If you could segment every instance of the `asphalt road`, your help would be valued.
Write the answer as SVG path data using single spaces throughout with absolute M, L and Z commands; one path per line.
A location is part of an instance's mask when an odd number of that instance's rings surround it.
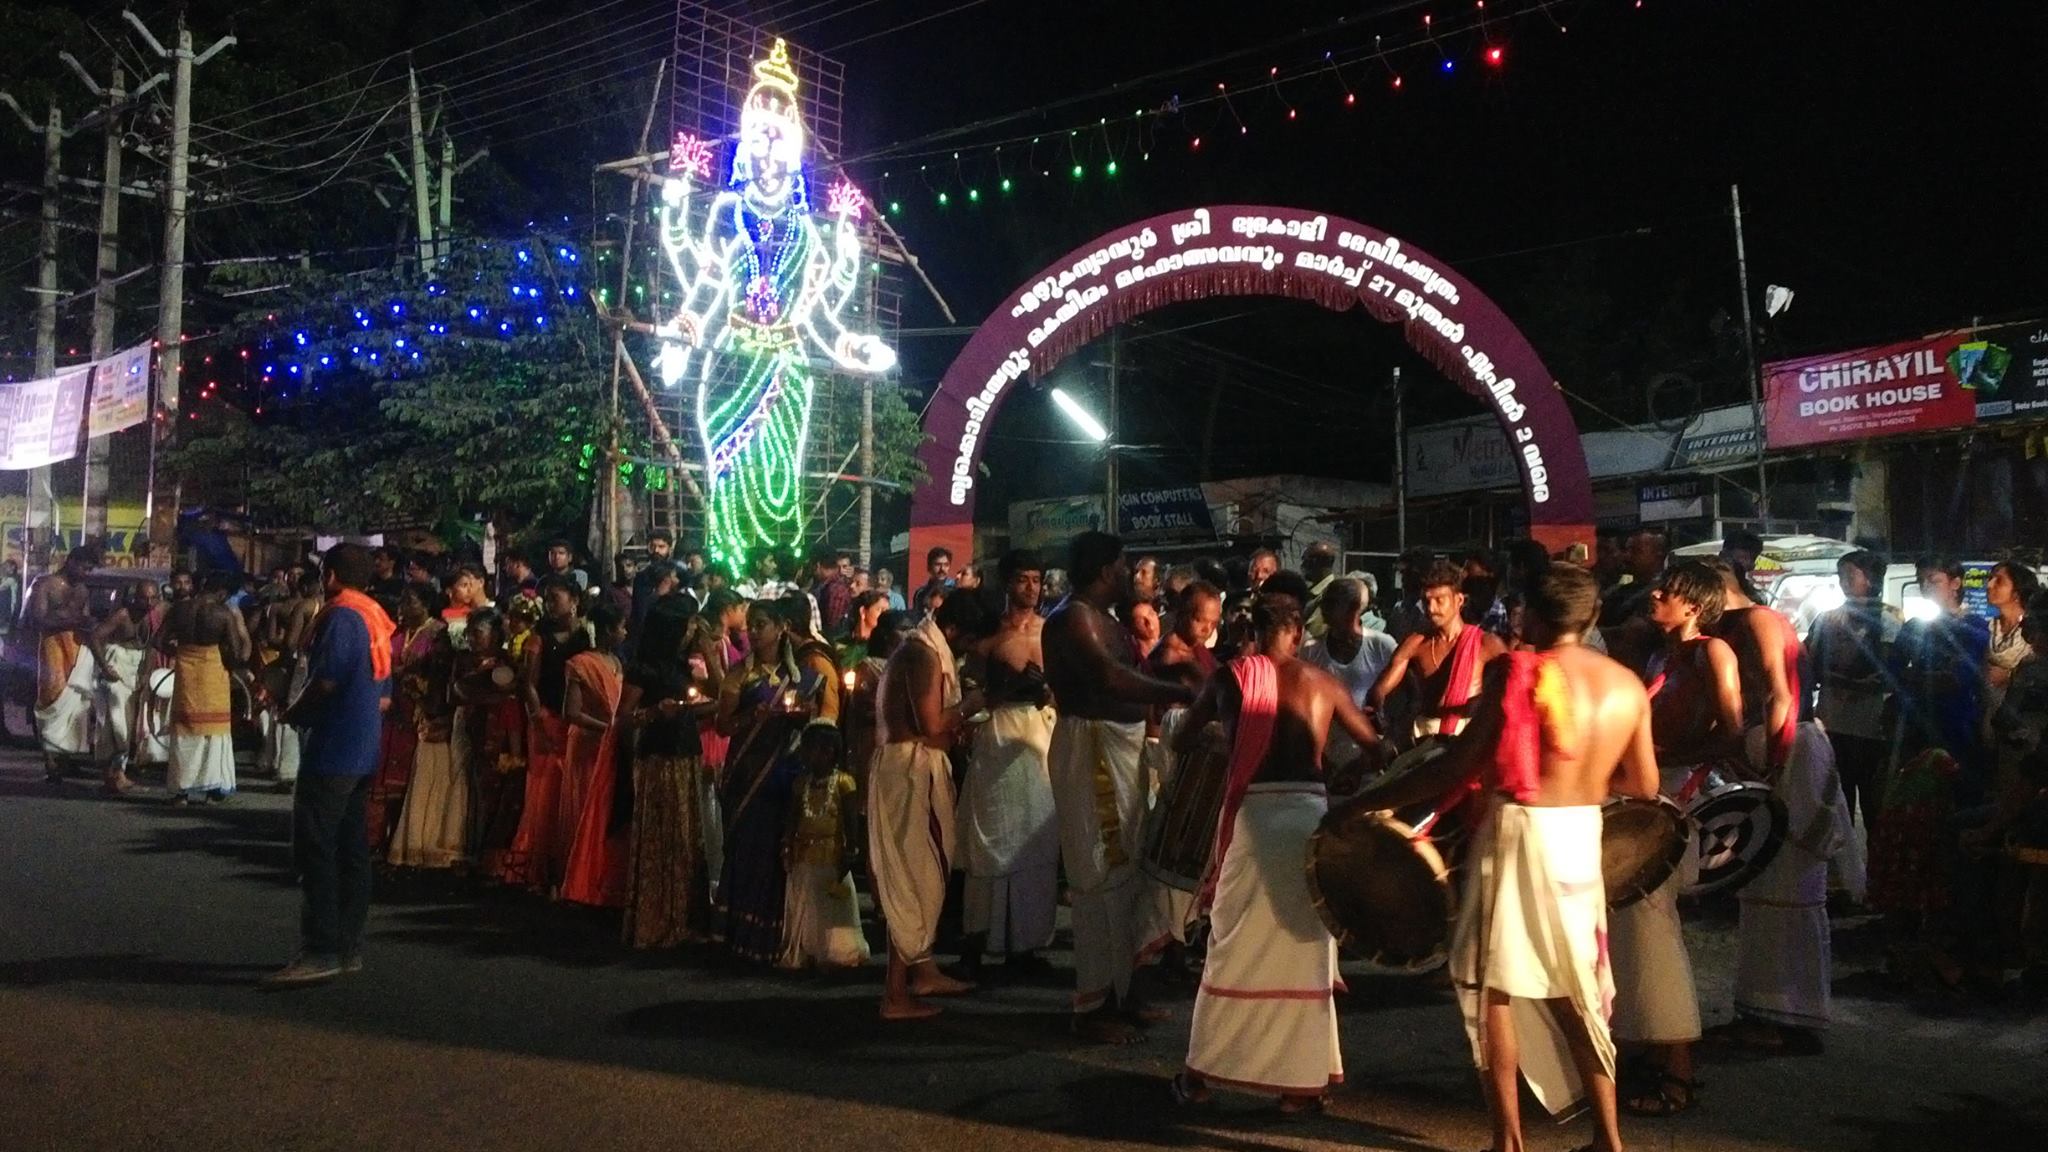
M 1164 1086 L 1185 1046 L 1187 1005 L 1142 1044 L 1118 1051 L 1078 1046 L 1065 1035 L 1064 988 L 1000 985 L 961 1002 L 936 1022 L 884 1025 L 875 1018 L 880 969 L 832 982 L 734 972 L 709 954 L 637 956 L 618 947 L 604 919 L 505 896 L 475 900 L 438 880 L 380 884 L 364 972 L 323 987 L 276 994 L 253 984 L 292 950 L 297 898 L 288 871 L 286 798 L 245 792 L 228 805 L 171 810 L 156 791 L 118 802 L 98 798 L 84 780 L 51 788 L 30 758 L 8 750 L 0 767 L 0 1149 L 711 1149 L 1120 1149 L 1124 1148 L 1473 1150 L 1487 1138 L 1459 1019 L 1448 995 L 1423 981 L 1353 972 L 1341 1009 L 1347 1081 L 1321 1119 L 1283 1123 L 1259 1100 L 1224 1097 L 1206 1111 L 1174 1109 Z M 1950 1002 L 1870 998 L 1868 926 L 1839 925 L 1837 1022 L 1824 1057 L 1756 1061 L 1706 1053 L 1701 1109 L 1677 1120 L 1624 1122 L 1634 1147 L 1670 1149 L 2013 1150 L 2048 1148 L 2048 1089 L 2041 1081 L 2048 1017 Z M 1709 1022 L 1726 1017 L 1731 927 L 1709 916 L 1692 928 Z M 1540 1151 L 1578 1146 L 1588 1128 L 1535 1124 L 1531 1144 Z

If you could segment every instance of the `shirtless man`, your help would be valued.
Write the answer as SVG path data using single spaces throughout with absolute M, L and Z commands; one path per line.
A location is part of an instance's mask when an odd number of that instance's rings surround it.
M 1389 697 L 1409 682 L 1414 669 L 1414 737 L 1458 734 L 1472 719 L 1470 708 L 1478 695 L 1484 666 L 1506 650 L 1499 638 L 1466 623 L 1463 614 L 1466 598 L 1462 590 L 1463 572 L 1447 561 L 1437 560 L 1421 577 L 1422 603 L 1430 627 L 1401 641 L 1370 693 L 1373 711 L 1384 714 Z
M 1218 833 L 1223 856 L 1211 869 L 1211 944 L 1195 1004 L 1186 1068 L 1174 1081 L 1175 1097 L 1186 1103 L 1204 1099 L 1209 1081 L 1279 1092 L 1283 1114 L 1316 1109 L 1329 1086 L 1343 1078 L 1333 991 L 1337 979 L 1336 946 L 1315 913 L 1301 860 L 1328 806 L 1321 776 L 1326 737 L 1334 719 L 1362 749 L 1378 750 L 1378 736 L 1335 676 L 1296 658 L 1304 634 L 1302 605 L 1291 596 L 1261 594 L 1252 610 L 1258 650 L 1209 680 L 1177 741 L 1191 749 L 1201 728 L 1220 717 L 1233 739 Z
M 1006 955 L 1006 974 L 1047 967 L 1035 954 L 1051 942 L 1057 901 L 1059 838 L 1047 761 L 1055 718 L 1045 680 L 1041 635 L 1044 622 L 1038 611 L 1044 565 L 1035 552 L 1013 551 L 1003 557 L 998 570 L 1005 594 L 1005 610 L 985 645 L 985 684 L 991 719 L 976 728 L 958 810 L 961 867 L 965 873 L 961 975 L 977 979 L 984 947 Z
M 1648 798 L 1659 790 L 1647 695 L 1634 673 L 1579 643 L 1598 612 L 1598 586 L 1584 569 L 1560 563 L 1551 567 L 1530 592 L 1524 625 L 1535 652 L 1518 652 L 1488 664 L 1485 705 L 1451 753 L 1363 800 L 1376 807 L 1397 807 L 1432 798 L 1478 774 L 1487 800 L 1465 871 L 1465 890 L 1453 939 L 1451 968 L 1485 1091 L 1498 1152 L 1522 1152 L 1518 1069 L 1546 1109 L 1558 1114 L 1588 1096 L 1596 1119 L 1595 1151 L 1621 1152 L 1614 1082 L 1614 1050 L 1600 1003 L 1608 975 L 1599 939 L 1605 933 L 1606 903 L 1600 860 L 1602 803 L 1613 793 Z M 1501 898 L 1516 890 L 1541 892 L 1549 898 L 1525 903 Z M 1524 742 L 1533 725 L 1541 740 Z
M 1648 673 L 1653 743 L 1660 768 L 1660 789 L 1666 796 L 1691 798 L 1688 780 L 1701 766 L 1741 756 L 1741 707 L 1736 658 L 1724 641 L 1702 633 L 1719 623 L 1724 600 L 1720 575 L 1704 562 L 1690 561 L 1667 569 L 1649 591 L 1650 619 L 1666 638 L 1663 647 L 1651 656 Z M 1611 913 L 1609 940 L 1617 987 L 1611 1024 L 1617 1043 L 1646 1049 L 1639 1080 L 1624 1085 L 1624 1107 L 1633 1114 L 1663 1117 L 1689 1111 L 1695 1096 L 1692 1047 L 1702 1034 L 1698 998 L 1679 914 L 1678 893 L 1691 878 L 1683 868 L 1640 901 Z
M 321 577 L 317 569 L 300 573 L 291 599 L 284 601 L 273 610 L 274 629 L 273 641 L 280 651 L 284 669 L 278 697 L 271 702 L 280 718 L 272 730 L 268 756 L 279 790 L 288 790 L 296 783 L 302 743 L 298 729 L 282 720 L 284 712 L 303 690 L 308 674 L 308 662 L 313 636 L 313 623 L 323 605 Z
M 146 626 L 152 602 L 148 594 L 155 586 L 146 582 L 130 586 L 125 597 L 94 630 L 89 641 L 99 683 L 95 701 L 98 717 L 95 754 L 104 758 L 103 790 L 112 795 L 124 793 L 134 785 L 125 773 L 134 748 L 135 694 L 141 678 L 142 657 L 151 640 Z
M 1751 600 L 1737 571 L 1724 560 L 1708 561 L 1721 578 L 1726 602 L 1717 633 L 1734 652 L 1738 668 L 1748 761 L 1771 784 L 1787 815 L 1786 842 L 1770 864 L 1738 892 L 1738 963 L 1734 995 L 1737 1019 L 1713 1033 L 1744 1046 L 1772 1053 L 1817 1054 L 1831 1015 L 1831 939 L 1825 904 L 1829 859 L 1849 841 L 1849 815 L 1826 734 L 1812 720 L 1809 695 L 1800 689 L 1801 646 L 1784 618 Z
M 1137 867 L 1147 796 L 1140 767 L 1146 720 L 1150 707 L 1191 701 L 1195 692 L 1185 684 L 1142 675 L 1128 634 L 1110 612 L 1129 597 L 1129 571 L 1119 537 L 1090 531 L 1074 538 L 1069 574 L 1074 592 L 1049 615 L 1042 633 L 1047 679 L 1060 711 L 1049 752 L 1050 770 L 1072 910 L 1076 973 L 1075 1029 L 1096 1040 L 1126 1043 L 1136 1038 L 1133 1020 L 1117 1018 L 1118 1011 L 1133 1009 L 1129 987 L 1140 945 L 1138 915 L 1144 889 Z
M 93 628 L 85 576 L 100 563 L 100 553 L 89 545 L 69 551 L 60 569 L 34 584 L 24 618 L 39 640 L 36 722 L 46 755 L 46 777 L 49 783 L 61 783 L 62 773 L 51 753 L 81 755 L 88 752 L 90 698 L 68 687 L 79 662 Z
M 237 788 L 231 732 L 233 711 L 229 667 L 247 660 L 252 645 L 241 616 L 224 602 L 235 581 L 228 573 L 209 573 L 200 594 L 174 604 L 155 643 L 158 649 L 172 657 L 175 674 L 171 712 L 171 760 L 166 785 L 174 803 L 196 803 L 228 796 Z
M 978 634 L 980 606 L 975 596 L 949 597 L 911 631 L 886 664 L 880 694 L 882 739 L 869 772 L 868 821 L 870 862 L 879 905 L 888 928 L 889 954 L 880 1014 L 885 1021 L 933 1017 L 940 1010 L 919 998 L 969 992 L 974 986 L 940 972 L 932 955 L 955 842 L 955 799 L 949 752 L 971 734 L 967 719 L 983 706 L 978 694 L 962 695 L 954 655 Z

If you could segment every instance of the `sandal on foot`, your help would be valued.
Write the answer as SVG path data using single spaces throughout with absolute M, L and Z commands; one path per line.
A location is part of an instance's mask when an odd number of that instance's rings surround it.
M 1651 1091 L 1631 1095 L 1622 1101 L 1622 1108 L 1632 1115 L 1659 1118 L 1675 1117 L 1691 1110 L 1696 1104 L 1699 1084 L 1666 1072 L 1660 1075 Z
M 1211 1098 L 1210 1089 L 1204 1084 L 1198 1082 L 1183 1071 L 1174 1075 L 1170 1082 L 1170 1089 L 1175 1103 L 1184 1106 L 1207 1104 Z

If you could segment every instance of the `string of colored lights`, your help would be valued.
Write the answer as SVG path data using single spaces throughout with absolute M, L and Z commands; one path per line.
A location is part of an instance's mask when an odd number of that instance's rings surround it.
M 1391 99 L 1406 90 L 1411 74 L 1427 70 L 1455 81 L 1463 62 L 1476 62 L 1486 74 L 1498 74 L 1510 61 L 1509 25 L 1540 18 L 1559 36 L 1570 30 L 1555 12 L 1562 0 L 1492 0 L 1473 0 L 1469 17 L 1452 22 L 1425 11 L 1410 30 L 1376 33 L 1370 46 L 1326 49 L 1319 59 L 1291 68 L 1268 64 L 1261 72 L 1216 81 L 1197 95 L 1169 94 L 1158 103 L 1118 116 L 1103 116 L 962 146 L 918 148 L 906 145 L 849 158 L 846 167 L 866 173 L 882 211 L 901 217 L 907 204 L 923 200 L 943 209 L 958 203 L 977 205 L 987 196 L 1006 196 L 1017 192 L 1034 176 L 1041 181 L 1083 182 L 1093 174 L 1114 180 L 1132 157 L 1146 163 L 1169 134 L 1180 137 L 1184 153 L 1212 152 L 1221 138 L 1250 136 L 1252 129 L 1239 102 L 1249 96 L 1271 97 L 1283 124 L 1298 119 L 1301 108 L 1333 100 L 1342 109 L 1357 109 L 1361 92 L 1381 87 Z M 1196 113 L 1213 113 L 1212 126 L 1195 123 Z M 1374 77 L 1369 85 L 1356 71 L 1367 68 Z

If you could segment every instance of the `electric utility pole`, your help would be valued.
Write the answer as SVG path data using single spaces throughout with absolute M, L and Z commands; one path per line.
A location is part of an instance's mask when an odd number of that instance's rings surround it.
M 1110 329 L 1107 392 L 1107 448 L 1105 531 L 1116 535 L 1119 531 L 1119 482 L 1118 437 L 1120 432 L 1118 394 L 1121 369 L 1120 338 L 1118 327 Z
M 113 65 L 109 86 L 102 91 L 87 72 L 77 69 L 95 95 L 106 97 L 102 127 L 105 149 L 101 178 L 101 198 L 90 354 L 96 362 L 112 354 L 116 309 L 119 225 L 123 156 L 120 115 L 126 96 L 125 73 L 118 61 Z M 108 529 L 110 435 L 89 436 L 87 443 L 80 512 L 82 537 L 105 539 Z
M 1766 533 L 1768 522 L 1768 486 L 1764 457 L 1766 434 L 1761 391 L 1761 367 L 1757 358 L 1747 268 L 1739 185 L 1731 185 L 1731 201 L 1739 287 L 1741 294 L 1741 319 L 1755 439 L 1755 464 L 1757 479 L 1757 524 L 1755 530 L 1761 535 Z
M 171 547 L 175 537 L 178 486 L 172 485 L 171 500 L 159 501 L 159 454 L 173 443 L 179 411 L 182 340 L 183 280 L 186 236 L 192 70 L 235 42 L 233 35 L 222 37 L 195 57 L 192 34 L 180 12 L 174 49 L 166 49 L 131 10 L 122 14 L 157 56 L 173 60 L 173 122 L 165 209 L 164 246 L 159 295 L 156 389 L 152 410 L 149 484 L 145 499 L 145 513 L 151 546 Z
M 424 129 L 416 73 L 408 66 L 408 112 L 410 136 L 411 178 L 414 200 L 420 272 L 422 276 L 429 274 L 436 257 L 435 232 L 430 197 Z
M 0 101 L 13 110 L 31 132 L 43 135 L 44 160 L 37 286 L 30 291 L 37 297 L 35 339 L 35 377 L 40 379 L 55 375 L 56 327 L 58 296 L 57 269 L 58 241 L 63 226 L 60 215 L 61 173 L 61 146 L 65 133 L 60 112 L 54 104 L 48 110 L 47 119 L 39 124 L 10 94 L 0 93 Z M 55 516 L 55 506 L 49 465 L 28 471 L 24 524 L 26 532 L 25 551 L 30 569 L 39 568 L 47 558 Z
M 871 375 L 863 374 L 861 378 L 861 424 L 859 442 L 859 455 L 861 476 L 858 493 L 859 503 L 859 523 L 858 552 L 860 565 L 866 567 L 873 564 L 873 481 L 875 469 L 874 448 L 874 410 L 875 382 Z

